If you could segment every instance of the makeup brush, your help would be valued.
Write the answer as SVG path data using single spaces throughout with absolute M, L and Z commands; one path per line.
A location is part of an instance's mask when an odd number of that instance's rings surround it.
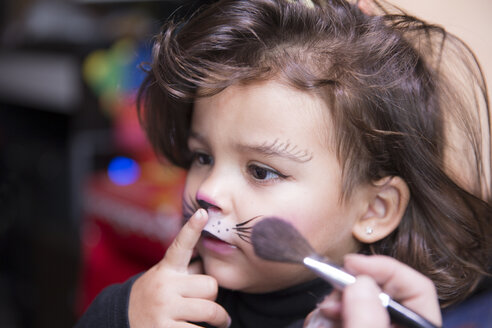
M 304 237 L 289 223 L 281 219 L 273 217 L 269 217 L 262 220 L 253 226 L 251 240 L 256 255 L 263 259 L 278 262 L 282 262 L 303 264 L 319 276 L 341 291 L 345 286 L 355 282 L 356 278 L 344 271 L 339 267 L 330 263 L 327 259 L 317 254 Z M 436 326 L 414 312 L 393 300 L 386 293 L 381 293 L 379 297 L 384 307 L 386 307 L 393 322 L 409 328 L 438 328 Z

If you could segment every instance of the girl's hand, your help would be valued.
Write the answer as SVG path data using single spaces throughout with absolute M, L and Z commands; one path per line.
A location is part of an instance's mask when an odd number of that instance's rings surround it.
M 201 232 L 207 221 L 207 212 L 200 208 L 183 227 L 167 251 L 163 259 L 136 280 L 131 290 L 129 304 L 129 317 L 130 327 L 197 327 L 189 322 L 206 322 L 217 327 L 227 327 L 230 323 L 230 319 L 224 308 L 214 302 L 218 291 L 217 281 L 212 277 L 201 274 L 195 274 L 189 270 L 189 264 L 194 248 L 200 237 Z
M 357 282 L 346 287 L 343 292 L 335 291 L 328 296 L 307 318 L 305 326 L 310 328 L 335 327 L 354 328 L 358 327 L 377 328 L 385 328 L 390 327 L 390 319 L 387 311 L 382 305 L 378 295 L 382 291 L 388 294 L 394 299 L 438 326 L 443 325 L 435 286 L 430 279 L 402 263 L 390 257 L 382 256 L 367 256 L 355 254 L 345 256 L 344 266 L 346 270 L 357 276 Z

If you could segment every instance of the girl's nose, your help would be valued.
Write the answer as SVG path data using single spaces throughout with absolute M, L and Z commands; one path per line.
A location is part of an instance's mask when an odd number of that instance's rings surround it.
M 223 212 L 227 212 L 230 206 L 230 202 L 231 196 L 229 192 L 228 186 L 230 185 L 230 179 L 226 175 L 219 172 L 212 172 L 199 186 L 195 195 L 196 201 L 202 208 L 206 209 L 213 208 L 219 210 Z

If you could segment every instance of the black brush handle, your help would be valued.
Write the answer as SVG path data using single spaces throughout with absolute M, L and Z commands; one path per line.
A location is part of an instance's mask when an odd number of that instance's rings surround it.
M 419 315 L 402 305 L 395 301 L 391 299 L 386 307 L 388 311 L 393 322 L 397 323 L 404 326 L 408 328 L 441 328 L 433 324 Z

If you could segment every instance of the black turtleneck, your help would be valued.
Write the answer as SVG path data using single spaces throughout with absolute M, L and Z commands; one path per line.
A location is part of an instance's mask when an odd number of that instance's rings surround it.
M 316 279 L 311 281 L 279 291 L 263 294 L 251 294 L 219 288 L 217 303 L 224 307 L 232 319 L 231 328 L 299 328 L 303 326 L 304 319 L 331 290 L 331 286 L 320 279 Z M 128 313 L 129 296 L 132 284 L 138 276 L 135 276 L 124 283 L 110 286 L 100 293 L 76 325 L 77 328 L 87 328 L 102 327 L 115 328 L 120 327 L 129 328 Z M 206 324 L 199 324 L 205 327 L 211 327 Z
M 279 291 L 263 294 L 251 294 L 223 289 L 219 289 L 219 294 L 217 299 L 217 303 L 221 304 L 229 314 L 232 320 L 231 328 L 256 328 L 269 327 L 269 328 L 282 327 L 295 328 L 303 326 L 304 319 L 331 290 L 331 286 L 320 279 L 316 279 L 311 281 Z

